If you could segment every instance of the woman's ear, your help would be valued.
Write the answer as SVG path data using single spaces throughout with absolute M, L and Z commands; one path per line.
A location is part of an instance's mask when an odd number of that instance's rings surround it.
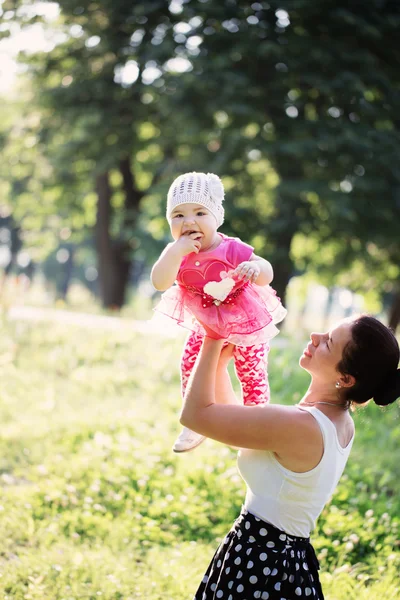
M 349 388 L 354 386 L 356 382 L 356 380 L 354 376 L 347 374 L 343 374 L 345 375 L 340 375 L 339 380 L 341 389 L 342 388 Z

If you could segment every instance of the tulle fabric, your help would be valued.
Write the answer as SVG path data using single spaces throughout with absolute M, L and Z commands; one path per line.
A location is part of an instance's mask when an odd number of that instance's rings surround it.
M 245 284 L 238 295 L 229 303 L 209 306 L 204 309 L 201 290 L 197 293 L 180 284 L 176 284 L 163 294 L 160 303 L 156 306 L 155 310 L 173 319 L 181 326 L 204 335 L 205 331 L 201 324 L 202 322 L 215 333 L 215 338 L 224 338 L 227 342 L 240 346 L 249 346 L 267 342 L 280 332 L 275 324 L 281 322 L 286 315 L 286 311 L 272 287 L 268 286 L 257 286 L 253 284 Z

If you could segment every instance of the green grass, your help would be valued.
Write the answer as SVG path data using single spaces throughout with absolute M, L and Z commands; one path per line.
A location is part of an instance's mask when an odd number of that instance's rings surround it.
M 129 332 L 98 331 L 51 324 L 3 323 L 0 345 L 0 597 L 6 600 L 126 600 L 140 598 L 152 600 L 188 600 L 192 596 L 216 546 L 237 515 L 244 497 L 244 485 L 236 472 L 236 452 L 210 440 L 189 455 L 175 456 L 170 449 L 179 428 L 177 420 L 180 404 L 178 367 L 182 338 L 145 337 Z M 327 600 L 393 600 L 400 597 L 399 559 L 400 472 L 398 449 L 400 438 L 400 412 L 398 404 L 385 412 L 372 405 L 356 414 L 357 434 L 351 462 L 331 503 L 323 512 L 313 539 L 320 561 Z M 272 351 L 270 362 L 272 397 L 281 402 L 296 402 L 307 384 L 307 375 L 297 367 L 297 347 Z

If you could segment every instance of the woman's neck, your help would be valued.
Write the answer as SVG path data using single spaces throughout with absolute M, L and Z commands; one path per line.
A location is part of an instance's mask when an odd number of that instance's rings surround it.
M 308 389 L 303 397 L 299 402 L 300 406 L 302 403 L 308 405 L 308 406 L 324 402 L 325 403 L 333 404 L 337 404 L 338 406 L 343 405 L 343 401 L 338 395 L 337 390 L 333 387 L 335 386 L 321 385 L 311 383 Z

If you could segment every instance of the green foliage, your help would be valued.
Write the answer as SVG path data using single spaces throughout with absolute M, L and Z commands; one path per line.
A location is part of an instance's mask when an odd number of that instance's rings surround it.
M 151 262 L 165 243 L 168 229 L 163 217 L 166 191 L 174 176 L 186 170 L 214 171 L 223 176 L 227 189 L 225 233 L 241 236 L 272 261 L 275 268 L 275 286 L 283 298 L 288 279 L 296 272 L 311 269 L 328 281 L 368 293 L 379 288 L 386 294 L 396 287 L 400 257 L 397 229 L 399 218 L 399 149 L 398 104 L 400 59 L 397 41 L 400 13 L 397 3 L 326 1 L 323 10 L 310 0 L 257 2 L 204 1 L 135 3 L 99 1 L 81 5 L 74 0 L 59 1 L 60 17 L 48 25 L 33 1 L 4 0 L 1 10 L 9 12 L 1 36 L 6 35 L 11 16 L 24 27 L 41 22 L 56 36 L 53 50 L 19 57 L 28 68 L 17 109 L 6 108 L 0 138 L 7 141 L 1 169 L 4 180 L 0 189 L 9 206 L 17 205 L 14 216 L 24 229 L 28 243 L 36 239 L 38 257 L 53 250 L 58 241 L 51 240 L 68 221 L 74 237 L 89 237 L 97 215 L 92 184 L 97 173 L 110 171 L 114 195 L 110 230 L 114 240 L 128 241 L 130 256 Z M 132 175 L 141 205 L 129 214 L 116 173 L 122 157 L 133 164 Z M 309 239 L 319 251 L 308 252 Z M 19 126 L 11 125 L 17 115 Z
M 244 486 L 236 470 L 235 451 L 210 441 L 191 454 L 176 457 L 170 449 L 179 428 L 177 417 L 180 405 L 178 366 L 183 337 L 142 336 L 128 330 L 109 332 L 57 324 L 49 326 L 4 322 L 0 351 L 1 390 L 0 395 L 0 480 L 2 487 L 0 515 L 1 559 L 0 594 L 7 600 L 76 600 L 80 599 L 131 600 L 138 598 L 184 600 L 192 595 L 216 547 L 238 513 L 244 496 Z M 357 433 L 352 458 L 336 494 L 323 513 L 313 539 L 320 561 L 327 600 L 364 599 L 398 598 L 400 558 L 398 544 L 398 530 L 400 519 L 399 468 L 396 455 L 400 433 L 400 406 L 383 411 L 371 405 L 355 414 Z M 307 375 L 297 367 L 298 349 L 292 343 L 284 350 L 273 348 L 270 363 L 272 397 L 279 402 L 296 403 L 307 384 Z

